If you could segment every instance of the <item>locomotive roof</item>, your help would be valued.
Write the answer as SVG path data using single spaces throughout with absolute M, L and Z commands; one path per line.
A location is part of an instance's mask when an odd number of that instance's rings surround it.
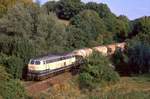
M 73 56 L 75 54 L 71 53 L 60 53 L 58 54 L 49 54 L 40 56 L 32 59 L 33 60 L 41 61 L 42 60 L 51 60 L 60 58 L 65 57 Z

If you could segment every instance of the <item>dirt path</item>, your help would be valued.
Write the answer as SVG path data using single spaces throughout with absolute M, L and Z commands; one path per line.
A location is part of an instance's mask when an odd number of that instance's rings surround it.
M 26 90 L 29 95 L 33 96 L 35 94 L 42 92 L 42 91 L 47 89 L 51 86 L 55 85 L 56 84 L 62 83 L 71 79 L 72 78 L 72 74 L 68 72 L 67 72 L 65 73 L 64 73 L 60 75 L 58 75 L 54 77 L 41 81 L 36 81 L 38 82 L 32 81 L 26 82 L 24 83 L 25 87 Z

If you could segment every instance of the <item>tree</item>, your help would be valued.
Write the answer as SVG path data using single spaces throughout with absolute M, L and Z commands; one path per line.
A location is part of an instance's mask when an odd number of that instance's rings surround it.
M 0 97 L 1 97 L 5 99 L 26 99 L 27 97 L 24 87 L 21 85 L 20 81 L 11 79 L 10 76 L 5 70 L 3 66 L 0 66 L 0 73 L 1 71 L 0 80 Z
M 33 0 L 1 0 L 0 3 L 0 17 L 2 17 L 5 13 L 6 15 L 7 10 L 12 7 L 18 2 L 21 2 L 25 4 L 25 5 L 34 3 L 31 1 Z
M 127 37 L 128 39 L 129 34 L 131 31 L 131 27 L 129 19 L 127 17 L 123 15 L 122 15 L 118 17 L 116 23 L 117 21 L 116 26 L 116 36 L 118 41 L 124 41 Z
M 58 52 L 62 52 L 61 53 L 65 51 L 67 49 L 65 48 L 67 44 L 67 37 L 68 39 L 67 35 L 68 36 L 65 29 L 65 25 L 57 21 L 55 22 L 57 23 L 53 23 L 52 29 L 51 33 L 50 31 L 46 39 L 48 47 L 50 52 L 56 52 L 54 53 Z
M 12 75 L 12 76 L 14 79 L 18 78 L 16 79 L 21 79 L 22 77 L 23 68 L 24 68 L 23 60 L 18 57 L 14 56 L 9 56 L 11 57 L 4 57 L 3 61 L 4 59 L 4 63 L 3 63 L 6 67 L 7 65 L 6 70 L 7 72 Z
M 92 41 L 95 40 L 98 35 L 105 33 L 106 29 L 105 25 L 104 25 L 103 21 L 95 11 L 89 10 L 84 10 L 84 11 L 80 13 L 71 19 L 71 24 L 75 26 L 75 27 L 80 29 L 85 33 L 84 36 L 86 39 L 85 43 L 86 42 Z M 86 46 L 89 44 L 87 42 L 87 45 Z
M 97 87 L 98 86 L 102 86 L 100 85 L 104 82 L 112 82 L 114 83 L 119 80 L 119 76 L 112 68 L 111 66 L 110 68 L 110 64 L 111 64 L 107 58 L 103 56 L 98 52 L 93 52 L 93 53 L 90 57 L 86 59 L 86 64 L 81 68 L 81 72 L 79 77 L 80 83 L 83 88 L 87 88 L 92 89 Z
M 32 33 L 32 27 L 33 29 L 32 22 L 33 22 L 32 17 L 29 13 L 30 10 L 23 5 L 23 4 L 20 3 L 18 4 L 14 7 L 12 7 L 12 8 L 8 10 L 7 15 L 1 19 L 0 20 L 0 25 L 1 23 L 0 27 L 2 30 L 6 30 L 3 32 L 7 32 L 5 33 L 9 35 L 14 35 L 24 37 L 28 37 L 30 33 L 31 35 Z
M 126 49 L 124 51 L 118 50 L 115 52 L 113 59 L 116 66 L 116 69 L 120 71 L 122 73 L 127 74 L 125 75 L 130 74 L 136 74 L 149 73 L 150 71 L 150 63 L 149 63 L 150 61 L 149 56 L 150 58 L 150 46 L 149 44 L 136 39 L 130 39 L 132 40 L 128 40 L 127 43 Z
M 6 12 L 6 7 L 5 9 L 4 5 L 0 5 L 0 19 Z
M 114 40 L 111 32 L 104 32 L 103 34 L 99 34 L 96 38 L 96 42 L 98 43 L 97 47 L 99 45 L 103 45 L 110 44 L 114 43 Z
M 4 66 L 0 66 L 0 71 L 1 73 L 0 78 L 0 82 L 5 81 L 7 81 L 10 77 L 10 76 L 5 70 Z
M 102 3 L 98 4 L 94 2 L 90 2 L 88 3 L 87 3 L 85 8 L 88 9 L 93 10 L 97 12 L 101 18 L 103 18 L 111 14 L 112 14 L 112 13 L 107 5 Z
M 111 32 L 111 34 L 116 42 L 120 42 L 121 40 L 121 42 L 128 38 L 129 34 L 131 31 L 131 25 L 129 20 L 126 16 L 122 15 L 118 17 L 117 18 L 114 14 L 111 14 L 107 15 L 107 16 L 103 18 L 105 24 L 107 28 L 107 31 Z
M 36 56 L 37 53 L 36 46 L 35 46 L 33 41 L 27 39 L 23 39 L 18 38 L 14 39 L 13 43 L 12 54 L 13 55 L 14 55 L 21 58 L 21 60 L 22 58 L 25 64 L 23 65 L 27 65 L 27 64 L 29 60 L 30 59 Z
M 136 20 L 135 19 L 135 23 L 133 32 L 135 32 L 135 34 L 141 33 L 146 34 L 150 34 L 150 17 L 145 17 L 147 16 L 140 18 Z
M 80 12 L 83 8 L 83 3 L 79 0 L 61 0 L 57 3 L 56 8 L 56 13 L 59 18 L 68 20 Z
M 67 40 L 68 38 L 67 42 L 68 40 L 67 45 L 67 46 L 70 50 L 73 49 L 71 50 L 79 48 L 83 48 L 87 45 L 88 41 L 85 35 L 86 35 L 85 32 L 84 33 L 81 29 L 77 28 L 76 27 L 71 25 L 72 26 L 70 26 L 66 29 L 68 36 Z
M 3 39 L 0 40 L 0 45 L 1 59 L 0 63 L 7 66 L 6 68 L 8 73 L 12 74 L 14 78 L 19 78 L 21 79 L 26 69 L 27 63 L 28 65 L 29 59 L 30 59 L 36 56 L 36 55 L 40 55 L 39 49 L 36 49 L 35 42 L 34 42 L 31 40 L 25 39 L 23 38 L 9 37 L 4 36 Z
M 137 40 L 150 44 L 149 42 L 150 40 L 150 17 L 144 17 L 140 18 L 136 20 L 134 20 L 133 24 L 133 28 L 132 35 L 134 36 L 133 39 Z
M 133 72 L 134 73 L 140 73 L 138 74 L 145 73 L 149 73 L 150 71 L 150 62 L 149 64 L 150 60 L 149 58 L 150 56 L 150 45 L 139 41 L 132 40 L 128 43 L 127 52 L 128 60 L 128 64 L 130 65 Z
M 54 12 L 56 12 L 56 6 L 57 2 L 53 1 L 50 1 L 46 2 L 43 6 L 47 11 L 47 13 Z

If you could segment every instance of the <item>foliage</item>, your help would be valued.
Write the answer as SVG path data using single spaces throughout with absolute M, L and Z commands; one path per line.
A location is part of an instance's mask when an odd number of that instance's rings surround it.
M 36 56 L 36 52 L 37 52 L 34 45 L 32 44 L 35 43 L 29 40 L 21 39 L 17 38 L 19 39 L 15 39 L 13 43 L 14 44 L 12 50 L 12 55 L 14 55 L 21 58 L 22 60 L 23 58 L 24 63 L 27 63 L 29 60 L 31 58 L 35 56 Z
M 0 78 L 0 82 L 5 81 L 7 81 L 10 77 L 10 76 L 5 70 L 4 66 L 0 66 L 0 74 L 1 72 Z
M 0 18 L 5 14 L 6 14 L 8 9 L 14 6 L 17 2 L 21 2 L 25 4 L 25 5 L 30 4 L 32 4 L 32 0 L 1 0 L 0 3 Z
M 87 40 L 86 35 L 85 37 L 85 32 L 80 29 L 75 27 L 76 26 L 70 26 L 66 29 L 68 36 L 68 44 L 67 45 L 69 49 L 84 48 L 86 46 L 87 46 L 88 41 Z
M 136 36 L 132 38 L 135 39 L 133 40 L 139 41 L 150 44 L 149 41 L 150 43 L 150 17 L 144 17 L 140 18 L 134 21 L 133 24 L 134 24 L 133 27 L 132 36 Z
M 10 81 L 4 83 L 3 86 L 1 86 L 0 90 L 2 90 L 0 94 L 1 94 L 1 96 L 5 99 L 26 99 L 26 94 L 24 88 L 20 83 L 19 81 L 12 80 L 8 80 Z
M 86 43 L 84 44 L 88 44 L 86 45 L 87 47 L 89 42 L 91 41 L 94 41 L 98 35 L 102 35 L 104 32 L 105 34 L 106 28 L 103 22 L 103 21 L 95 11 L 90 10 L 86 10 L 82 12 L 77 15 L 71 19 L 71 24 L 75 26 L 75 27 L 80 29 L 84 32 L 83 37 L 86 38 L 84 42 Z
M 96 46 L 100 44 L 106 44 L 111 43 L 114 41 L 118 42 L 123 41 L 128 37 L 128 34 L 131 30 L 131 26 L 128 18 L 127 17 L 122 15 L 118 17 L 117 18 L 115 14 L 113 14 L 107 5 L 102 3 L 99 4 L 94 2 L 90 2 L 86 4 L 83 3 L 79 0 L 61 0 L 58 2 L 47 2 L 44 6 L 47 10 L 48 8 L 48 13 L 51 11 L 56 13 L 59 18 L 63 19 L 67 19 L 67 20 L 71 19 L 71 24 L 74 25 L 79 28 L 79 26 L 81 30 L 84 29 L 83 32 L 86 32 L 92 39 L 92 36 L 96 36 L 95 33 L 95 31 L 100 33 L 101 32 L 105 33 L 106 31 L 106 34 L 104 34 L 105 37 L 109 31 L 110 38 L 106 39 L 105 41 L 101 40 L 102 41 L 99 41 L 104 43 L 100 43 L 95 40 L 96 39 L 92 40 L 88 38 L 88 43 L 85 41 L 86 44 L 90 46 Z M 95 16 L 94 10 L 97 14 L 96 17 L 92 17 Z M 99 23 L 94 22 L 92 21 L 95 20 Z M 103 37 L 103 35 L 98 35 L 100 36 L 98 37 Z M 97 31 L 97 29 L 101 30 L 103 31 Z M 100 20 L 102 24 L 99 24 Z M 98 24 L 100 26 L 97 28 Z M 88 10 L 92 10 L 93 11 L 88 11 Z M 110 41 L 108 40 L 111 39 Z M 88 15 L 89 13 L 89 17 Z M 99 20 L 98 18 L 99 16 Z M 94 29 L 91 29 L 92 28 Z M 93 34 L 95 35 L 92 35 Z
M 129 19 L 125 16 L 122 15 L 118 17 L 114 16 L 116 15 L 110 14 L 109 15 L 103 18 L 105 24 L 107 28 L 107 32 L 108 31 L 112 33 L 111 35 L 115 38 L 113 39 L 118 42 L 123 41 L 128 38 L 129 34 L 131 31 L 131 25 Z
M 149 73 L 150 71 L 150 62 L 149 64 L 150 60 L 149 61 L 150 53 L 150 45 L 146 43 L 132 39 L 134 40 L 129 40 L 127 44 L 127 46 L 125 50 L 125 51 L 122 52 L 121 50 L 117 50 L 113 56 L 113 61 L 116 66 L 116 69 L 122 73 L 129 74 L 134 74 Z
M 83 9 L 83 5 L 80 0 L 61 0 L 57 3 L 56 8 L 56 13 L 59 18 L 68 20 L 77 14 Z
M 138 19 L 133 22 L 133 26 L 132 39 L 128 40 L 127 43 L 127 48 L 125 52 L 123 53 L 118 53 L 120 58 L 118 58 L 114 57 L 116 61 L 118 59 L 121 61 L 117 63 L 120 64 L 118 67 L 118 68 L 122 68 L 124 67 L 124 70 L 126 67 L 126 71 L 131 73 L 135 73 L 139 74 L 143 73 L 147 72 L 146 73 L 150 71 L 149 67 L 150 65 L 149 63 L 150 59 L 149 61 L 150 53 L 150 45 L 149 41 L 150 37 L 149 32 L 149 17 L 143 17 Z M 124 63 L 124 65 L 125 66 L 120 66 L 123 65 L 122 63 Z
M 114 43 L 114 40 L 111 32 L 104 32 L 103 34 L 99 34 L 96 38 L 96 42 L 99 44 L 95 46 L 97 46 L 101 44 L 102 45 L 110 44 Z
M 8 11 L 7 15 L 0 20 L 0 24 L 1 24 L 0 28 L 3 30 L 5 30 L 5 32 L 9 35 L 13 35 L 25 37 L 29 36 L 26 34 L 32 34 L 32 30 L 33 26 L 32 25 L 32 20 L 33 22 L 31 15 L 29 13 L 29 9 L 24 6 L 25 5 L 18 3 L 20 4 L 18 4 L 14 7 L 13 7 L 9 10 Z
M 93 10 L 97 12 L 101 18 L 103 18 L 111 14 L 112 14 L 108 6 L 107 5 L 102 3 L 98 4 L 94 2 L 90 2 L 88 3 L 87 3 L 85 8 L 88 9 Z
M 150 56 L 150 46 L 147 44 L 141 42 L 137 42 L 133 41 L 133 42 L 131 41 L 128 46 L 127 55 L 129 59 L 128 64 L 129 62 L 130 67 L 131 65 L 132 67 L 133 72 L 137 73 L 141 73 L 150 72 L 150 62 L 149 64 L 150 60 L 149 58 Z
M 4 56 L 1 56 L 1 64 L 5 65 L 6 70 L 10 75 L 11 73 L 12 77 L 16 79 L 17 78 L 22 78 L 22 72 L 24 67 L 23 60 L 18 57 L 14 56 L 9 56 L 11 57 L 6 56 L 2 55 Z
M 68 35 L 67 36 L 65 25 L 60 23 L 56 21 L 55 25 L 53 22 L 52 31 L 48 34 L 47 39 L 48 44 L 47 42 L 49 49 L 49 51 L 52 52 L 60 52 L 58 53 L 62 52 L 61 53 L 65 51 L 66 50 L 65 46 L 67 45 L 67 41 Z
M 6 73 L 6 72 L 3 66 L 0 66 L 0 73 L 1 71 L 0 80 L 0 97 L 4 98 L 5 99 L 25 99 L 26 98 L 26 94 L 24 88 L 20 83 L 18 80 L 14 80 L 10 79 L 10 75 Z
M 129 64 L 128 63 L 129 59 L 126 52 L 126 48 L 124 51 L 120 49 L 117 49 L 114 54 L 112 58 L 113 63 L 115 66 L 116 71 L 119 72 L 120 75 L 127 76 L 131 74 L 132 72 L 132 70 Z
M 104 99 L 108 99 L 112 98 L 115 99 L 149 99 L 150 98 L 150 94 L 147 92 L 142 91 L 144 92 L 141 91 L 133 91 L 126 93 L 122 93 L 115 90 L 112 90 L 112 91 L 106 94 L 101 98 Z
M 79 76 L 80 83 L 83 88 L 87 88 L 91 89 L 96 88 L 96 87 L 101 85 L 104 82 L 109 82 L 114 83 L 119 80 L 119 75 L 114 71 L 112 67 L 110 67 L 110 63 L 111 64 L 107 58 L 103 56 L 98 52 L 93 52 L 93 54 L 85 61 L 87 61 L 86 63 L 81 70 L 80 77 Z
M 129 19 L 125 16 L 124 15 L 120 15 L 118 18 L 117 23 L 118 27 L 117 28 L 116 34 L 117 32 L 118 39 L 121 39 L 118 41 L 122 40 L 125 40 L 129 35 L 129 34 L 131 31 L 131 27 Z
M 135 19 L 135 23 L 133 31 L 135 34 L 141 33 L 150 35 L 149 34 L 150 32 L 150 17 L 145 17 L 147 16 L 140 18 L 136 20 Z
M 47 12 L 48 13 L 52 12 L 56 12 L 56 4 L 58 4 L 54 1 L 50 1 L 46 2 L 43 6 L 43 8 L 45 8 Z

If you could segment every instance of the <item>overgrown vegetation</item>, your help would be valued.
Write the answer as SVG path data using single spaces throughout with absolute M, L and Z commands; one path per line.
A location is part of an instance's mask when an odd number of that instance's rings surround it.
M 71 81 L 68 81 L 62 82 L 59 84 L 57 84 L 53 87 L 51 87 L 47 90 L 37 95 L 36 98 L 44 98 L 63 99 L 70 99 L 74 98 L 81 99 L 116 99 L 148 99 L 150 98 L 149 87 L 150 89 L 149 75 L 145 75 L 130 77 L 121 77 L 119 81 L 115 84 L 105 85 L 101 87 L 98 87 L 97 85 L 97 89 L 89 91 L 81 90 L 78 88 L 79 84 L 77 80 L 78 79 L 78 75 L 76 76 L 74 76 Z
M 149 36 L 150 38 L 149 31 L 149 26 L 148 28 L 150 21 L 150 17 L 144 17 L 135 21 L 134 26 L 133 33 L 135 36 L 131 39 L 127 40 L 127 45 L 125 50 L 124 51 L 124 52 L 117 50 L 113 58 L 114 58 L 114 61 L 117 66 L 118 69 L 122 71 L 126 72 L 130 74 L 137 74 L 150 73 L 150 49 Z M 122 66 L 123 65 L 125 66 Z
M 102 86 L 102 84 L 107 83 L 112 83 L 112 84 L 117 82 L 118 80 L 119 82 L 119 76 L 113 69 L 113 67 L 111 67 L 111 63 L 107 58 L 103 56 L 98 52 L 93 52 L 93 54 L 86 59 L 86 62 L 83 67 L 82 65 L 81 72 L 79 78 L 79 80 L 81 88 L 85 88 L 92 89 Z
M 1 72 L 0 79 L 0 97 L 3 99 L 26 99 L 27 98 L 24 87 L 22 86 L 19 80 L 15 80 L 11 78 L 11 75 L 10 75 L 6 72 L 4 67 L 2 66 L 0 66 L 0 74 Z

